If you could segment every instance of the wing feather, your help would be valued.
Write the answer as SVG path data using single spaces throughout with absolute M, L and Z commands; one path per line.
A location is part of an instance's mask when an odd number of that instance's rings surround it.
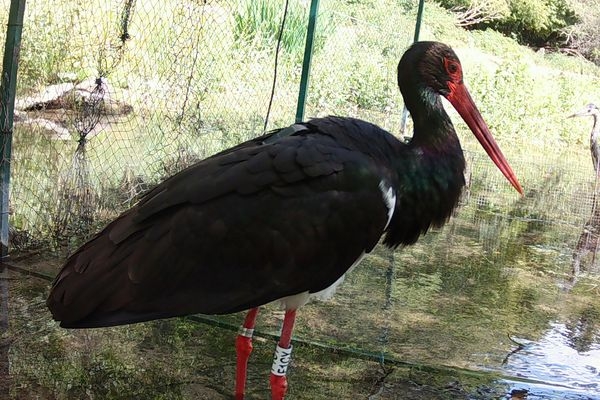
M 257 139 L 238 146 L 235 152 L 225 152 L 202 161 L 158 185 L 135 206 L 119 217 L 70 257 L 55 280 L 47 303 L 55 318 L 67 327 L 107 326 L 194 313 L 222 314 L 242 310 L 305 291 L 316 292 L 324 289 L 337 280 L 363 252 L 369 252 L 379 240 L 387 221 L 387 210 L 379 188 L 381 167 L 359 151 L 346 146 L 336 146 L 336 137 L 307 128 L 265 144 Z

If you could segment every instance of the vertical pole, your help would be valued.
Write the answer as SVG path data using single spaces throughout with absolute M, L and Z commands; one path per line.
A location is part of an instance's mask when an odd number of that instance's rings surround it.
M 3 68 L 0 77 L 0 204 L 0 334 L 1 341 L 0 346 L 0 398 L 8 398 L 10 386 L 10 373 L 8 356 L 10 345 L 10 341 L 6 334 L 8 329 L 8 269 L 2 263 L 8 256 L 9 227 L 8 223 L 9 209 L 9 193 L 10 165 L 14 112 L 14 106 L 16 94 L 16 84 L 17 70 L 21 44 L 21 37 L 26 0 L 11 0 L 3 61 Z
M 414 34 L 413 43 L 418 41 L 419 37 L 424 8 L 424 0 L 419 0 L 419 2 L 416 20 L 415 30 Z M 408 116 L 409 114 L 407 108 L 404 106 L 402 115 L 401 120 L 400 133 L 403 138 L 405 133 L 407 122 Z
M 0 232 L 0 258 L 5 259 L 8 255 L 9 224 L 8 226 L 9 206 L 10 160 L 11 159 L 14 107 L 16 92 L 16 82 L 18 63 L 20 51 L 22 30 L 25 6 L 26 0 L 11 0 L 3 62 L 3 69 L 0 78 L 0 159 Z
M 307 36 L 304 54 L 301 77 L 297 108 L 296 117 L 295 121 L 300 122 L 304 120 L 304 115 L 310 69 L 312 54 L 313 50 L 314 36 L 317 17 L 319 2 L 319 0 L 311 0 L 309 19 L 307 30 Z
M 416 42 L 419 40 L 420 29 L 423 15 L 424 5 L 424 0 L 419 0 L 416 23 L 415 28 L 414 37 L 413 41 Z

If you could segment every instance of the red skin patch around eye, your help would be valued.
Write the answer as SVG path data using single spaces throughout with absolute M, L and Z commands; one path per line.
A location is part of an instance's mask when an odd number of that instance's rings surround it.
M 456 83 L 462 83 L 462 71 L 460 63 L 455 60 L 450 59 L 445 57 L 443 60 L 445 69 L 452 81 Z

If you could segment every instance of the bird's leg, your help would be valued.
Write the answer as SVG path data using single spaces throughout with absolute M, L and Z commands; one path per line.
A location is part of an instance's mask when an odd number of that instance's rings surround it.
M 250 309 L 246 315 L 244 322 L 236 339 L 237 368 L 236 369 L 235 400 L 243 400 L 245 391 L 245 386 L 247 374 L 247 366 L 248 360 L 253 348 L 252 343 L 252 338 L 256 319 L 259 308 Z
M 286 311 L 283 323 L 281 336 L 276 349 L 273 362 L 270 379 L 270 383 L 272 396 L 272 400 L 283 400 L 285 396 L 288 386 L 286 376 L 287 369 L 291 358 L 292 347 L 291 342 L 292 333 L 294 325 L 296 313 L 296 309 L 286 310 Z

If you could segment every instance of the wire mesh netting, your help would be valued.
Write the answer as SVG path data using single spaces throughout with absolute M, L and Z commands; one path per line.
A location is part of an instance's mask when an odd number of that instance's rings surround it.
M 241 24 L 252 8 L 249 2 L 245 5 L 234 2 L 138 2 L 132 1 L 91 3 L 79 2 L 35 2 L 28 4 L 25 27 L 17 106 L 13 170 L 12 205 L 17 211 L 12 220 L 15 231 L 13 247 L 28 246 L 19 237 L 44 241 L 46 245 L 66 247 L 90 234 L 98 222 L 104 222 L 126 207 L 149 186 L 198 160 L 227 146 L 257 135 L 262 130 L 268 102 L 273 70 L 264 66 L 272 63 L 271 32 L 264 32 L 264 44 L 252 44 L 253 39 Z M 262 51 L 248 51 L 260 46 Z
M 55 1 L 28 0 L 21 53 L 11 167 L 11 255 L 42 251 L 63 257 L 131 204 L 148 188 L 198 160 L 263 133 L 273 84 L 277 41 L 285 7 L 285 1 L 184 0 Z M 383 360 L 390 358 L 476 369 L 497 366 L 508 351 L 507 332 L 538 337 L 548 321 L 562 316 L 574 325 L 590 316 L 583 302 L 562 298 L 561 289 L 572 289 L 584 279 L 579 291 L 593 291 L 598 268 L 594 259 L 598 240 L 596 205 L 597 182 L 586 146 L 565 145 L 560 132 L 546 145 L 523 137 L 511 148 L 521 126 L 505 126 L 497 105 L 503 101 L 502 84 L 511 80 L 502 69 L 507 60 L 485 59 L 468 49 L 457 48 L 470 87 L 493 131 L 504 130 L 500 144 L 527 192 L 522 198 L 516 194 L 452 112 L 468 160 L 467 187 L 455 216 L 444 229 L 431 232 L 412 248 L 393 251 L 379 247 L 351 275 L 332 302 L 306 307 L 299 315 L 297 338 L 335 348 L 342 347 Z M 332 114 L 363 118 L 401 136 L 402 100 L 396 86 L 396 66 L 400 55 L 412 40 L 417 2 L 322 0 L 320 6 L 306 113 L 307 118 Z M 190 328 L 182 322 L 158 322 L 140 326 L 68 336 L 53 324 L 43 304 L 47 283 L 42 289 L 22 288 L 11 313 L 23 316 L 12 324 L 13 373 L 33 388 L 19 390 L 35 392 L 38 386 L 77 397 L 145 396 L 142 387 L 167 369 L 168 379 L 185 380 L 180 370 L 154 366 L 140 355 L 165 338 L 191 338 Z M 294 121 L 309 6 L 307 1 L 290 1 L 282 37 L 272 109 L 265 128 L 285 126 Z M 261 330 L 277 333 L 282 316 L 274 306 L 259 317 Z M 421 38 L 445 40 L 445 31 L 426 18 Z M 526 124 L 535 124 L 544 112 L 514 105 Z M 536 90 L 566 91 L 547 82 L 531 81 Z M 240 314 L 214 319 L 219 324 L 239 325 Z M 29 270 L 54 273 L 58 265 L 28 265 Z M 191 355 L 179 352 L 174 364 L 188 365 Z M 587 136 L 592 121 L 580 120 L 577 129 Z M 96 377 L 75 379 L 76 371 L 94 371 Z M 559 95 L 570 106 L 578 94 Z M 586 336 L 572 327 L 573 342 Z M 40 334 L 36 338 L 22 334 L 33 329 Z M 574 129 L 561 121 L 556 130 Z M 101 382 L 113 379 L 116 383 L 109 389 Z
M 45 247 L 72 247 L 135 201 L 138 195 L 160 180 L 215 152 L 263 132 L 274 71 L 275 46 L 284 7 L 278 2 L 188 2 L 154 3 L 129 1 L 96 4 L 77 2 L 30 2 L 27 9 L 16 112 L 11 195 L 12 248 L 18 251 L 41 241 Z M 322 5 L 310 83 L 307 116 L 348 115 L 370 120 L 396 133 L 400 124 L 402 102 L 394 82 L 397 59 L 412 38 L 414 10 L 407 6 L 403 12 L 382 17 L 372 6 L 336 8 L 326 2 Z M 307 4 L 292 2 L 287 17 L 279 73 L 269 127 L 281 126 L 293 122 L 299 73 L 306 33 Z M 557 189 L 543 195 L 551 207 L 573 207 L 560 215 L 561 222 L 578 226 L 590 213 L 593 175 L 581 156 L 565 161 L 564 170 L 553 160 L 543 160 L 551 166 L 538 180 L 571 181 L 565 192 L 577 186 L 577 202 L 570 201 Z M 470 174 L 491 192 L 504 187 L 504 182 L 489 183 L 487 161 L 473 158 Z M 477 191 L 475 201 L 465 201 L 465 207 L 481 206 L 482 200 L 499 203 L 512 197 L 491 199 Z M 353 16 L 360 9 L 362 20 Z M 375 45 L 384 48 L 373 54 Z

